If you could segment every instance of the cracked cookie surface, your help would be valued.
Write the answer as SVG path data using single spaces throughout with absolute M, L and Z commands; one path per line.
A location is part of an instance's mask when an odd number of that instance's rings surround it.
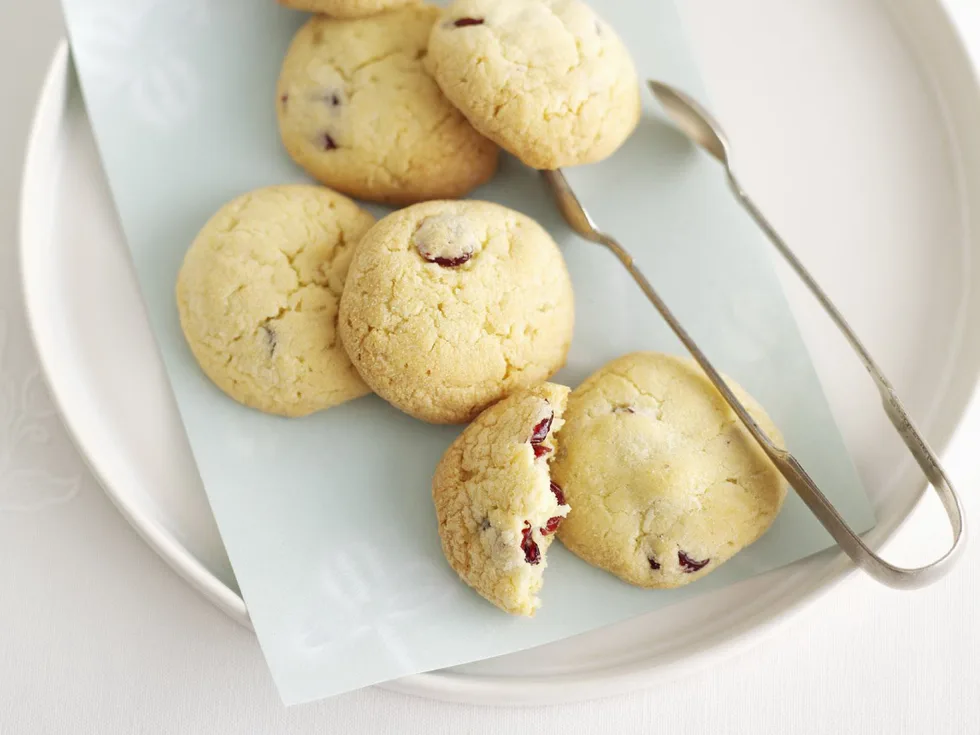
M 339 331 L 350 358 L 371 389 L 393 405 L 416 418 L 435 423 L 462 423 L 470 420 L 486 407 L 515 390 L 546 380 L 564 365 L 573 333 L 574 309 L 571 281 L 562 254 L 548 233 L 531 218 L 496 204 L 472 201 L 421 203 L 394 213 L 380 221 L 359 243 L 341 301 Z
M 458 575 L 485 598 L 508 613 L 530 616 L 538 609 L 547 550 L 570 508 L 560 490 L 549 478 L 548 463 L 555 453 L 555 436 L 562 425 L 562 416 L 569 390 L 564 386 L 546 383 L 512 395 L 487 409 L 454 441 L 437 466 L 433 482 L 433 496 L 444 554 Z
M 658 353 L 636 353 L 614 360 L 587 379 L 569 398 L 559 450 L 551 471 L 574 511 L 557 532 L 565 546 L 586 561 L 638 586 L 661 588 L 678 587 L 704 576 L 760 537 L 773 522 L 785 498 L 787 484 L 695 362 Z M 743 401 L 760 426 L 779 444 L 782 437 L 760 405 L 732 381 L 726 379 L 736 396 Z
M 337 336 L 337 312 L 345 278 L 356 243 L 373 224 L 373 217 L 346 197 L 318 186 L 279 186 L 252 191 L 226 204 L 206 223 L 187 252 L 177 280 L 176 295 L 181 325 L 188 345 L 206 375 L 229 396 L 250 407 L 285 416 L 302 416 L 370 393 L 351 364 Z
M 276 101 L 281 138 L 290 156 L 317 180 L 350 196 L 394 204 L 406 204 L 426 200 L 460 197 L 491 178 L 497 167 L 499 148 L 476 131 L 442 93 L 424 67 L 429 32 L 439 15 L 438 7 L 415 5 L 368 18 L 351 20 L 314 16 L 298 31 L 282 64 Z
M 404 6 L 417 4 L 420 0 L 279 0 L 280 4 L 292 8 L 326 15 L 338 18 L 357 18 L 369 16 Z
M 595 162 L 609 156 L 625 141 L 637 124 L 641 109 L 638 76 L 628 51 L 613 29 L 580 0 L 455 0 L 432 30 L 426 64 L 445 94 L 459 108 L 475 128 L 532 167 L 546 169 Z

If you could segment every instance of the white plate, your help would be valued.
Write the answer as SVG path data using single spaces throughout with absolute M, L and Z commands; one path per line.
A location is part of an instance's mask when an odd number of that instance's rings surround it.
M 867 340 L 932 442 L 940 450 L 955 429 L 980 371 L 980 344 L 962 337 L 980 330 L 980 304 L 971 287 L 980 282 L 980 239 L 973 227 L 980 214 L 980 93 L 967 57 L 940 5 L 924 0 L 892 1 L 893 19 L 874 0 L 744 0 L 705 0 L 685 9 L 716 107 L 731 133 L 747 183 Z M 44 370 L 67 425 L 111 498 L 152 547 L 205 596 L 245 625 L 248 618 L 209 510 L 148 325 L 64 46 L 57 53 L 41 96 L 27 158 L 22 203 L 21 259 L 28 314 Z M 556 702 L 606 695 L 651 683 L 757 641 L 776 623 L 846 574 L 849 566 L 840 554 L 829 553 L 635 620 L 545 647 L 389 684 L 393 689 L 447 699 L 494 703 Z M 879 526 L 867 537 L 875 547 L 896 530 L 921 496 L 923 482 L 897 442 L 882 440 L 890 432 L 869 384 L 817 313 L 790 289 L 821 376 L 876 509 Z

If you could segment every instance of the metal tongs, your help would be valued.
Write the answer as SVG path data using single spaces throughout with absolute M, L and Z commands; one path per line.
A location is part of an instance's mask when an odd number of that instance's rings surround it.
M 893 388 L 835 306 L 742 188 L 734 174 L 729 158 L 729 143 L 721 127 L 705 109 L 683 92 L 661 82 L 650 81 L 649 85 L 671 120 L 684 134 L 724 166 L 730 187 L 739 203 L 744 207 L 816 298 L 856 352 L 877 386 L 886 413 L 942 501 L 952 527 L 953 541 L 949 550 L 937 561 L 916 569 L 898 568 L 876 555 L 850 527 L 792 454 L 773 443 L 726 384 L 718 372 L 664 303 L 626 250 L 611 236 L 599 231 L 559 170 L 543 172 L 565 221 L 582 237 L 606 247 L 615 254 L 787 481 L 850 558 L 877 581 L 894 588 L 910 589 L 925 586 L 937 580 L 951 568 L 964 544 L 965 528 L 960 502 L 938 459 L 914 425 Z

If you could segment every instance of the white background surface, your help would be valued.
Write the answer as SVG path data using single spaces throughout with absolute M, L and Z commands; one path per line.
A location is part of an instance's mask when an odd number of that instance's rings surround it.
M 81 733 L 501 732 L 856 733 L 980 733 L 980 637 L 975 626 L 980 580 L 975 543 L 955 574 L 933 588 L 915 594 L 891 592 L 855 575 L 750 653 L 655 690 L 597 702 L 549 708 L 489 709 L 428 702 L 373 689 L 286 711 L 279 704 L 253 637 L 200 599 L 148 549 L 113 509 L 70 444 L 46 398 L 24 324 L 14 258 L 17 195 L 25 135 L 40 80 L 61 28 L 55 0 L 0 1 L 0 470 L 0 734 Z M 923 560 L 944 541 L 942 515 L 930 504 L 920 510 L 888 551 L 903 561 Z M 980 436 L 980 412 L 976 411 L 945 457 L 971 512 L 980 477 L 975 448 Z M 774 219 L 779 223 L 779 205 L 798 208 L 806 198 L 764 197 L 783 183 L 769 179 L 759 195 L 763 204 L 775 203 Z M 752 170 L 749 183 L 786 175 L 786 171 Z M 748 8 L 777 8 L 778 0 L 738 0 Z M 716 92 L 720 115 L 740 101 Z M 871 6 L 870 0 L 823 0 L 832 5 Z M 751 62 L 734 58 L 733 69 L 748 70 Z M 690 0 L 701 6 L 722 5 L 714 0 Z

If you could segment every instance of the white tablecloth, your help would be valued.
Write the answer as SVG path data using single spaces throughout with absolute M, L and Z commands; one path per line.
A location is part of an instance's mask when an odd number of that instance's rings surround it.
M 980 553 L 974 545 L 958 571 L 939 585 L 915 594 L 891 592 L 858 575 L 848 580 L 749 653 L 656 689 L 602 701 L 548 708 L 492 709 L 429 702 L 374 688 L 286 711 L 278 701 L 254 638 L 201 599 L 149 550 L 111 506 L 69 441 L 47 397 L 25 326 L 14 257 L 19 176 L 32 105 L 61 26 L 56 0 L 8 1 L 0 4 L 0 735 L 47 733 L 291 733 L 295 732 L 502 733 L 620 732 L 737 733 L 980 733 L 980 635 L 975 620 L 980 609 Z M 937 503 L 921 508 L 888 550 L 901 561 L 913 561 L 941 548 L 945 523 Z M 970 491 L 980 485 L 975 446 L 980 437 L 980 411 L 974 411 L 945 457 L 970 506 Z

